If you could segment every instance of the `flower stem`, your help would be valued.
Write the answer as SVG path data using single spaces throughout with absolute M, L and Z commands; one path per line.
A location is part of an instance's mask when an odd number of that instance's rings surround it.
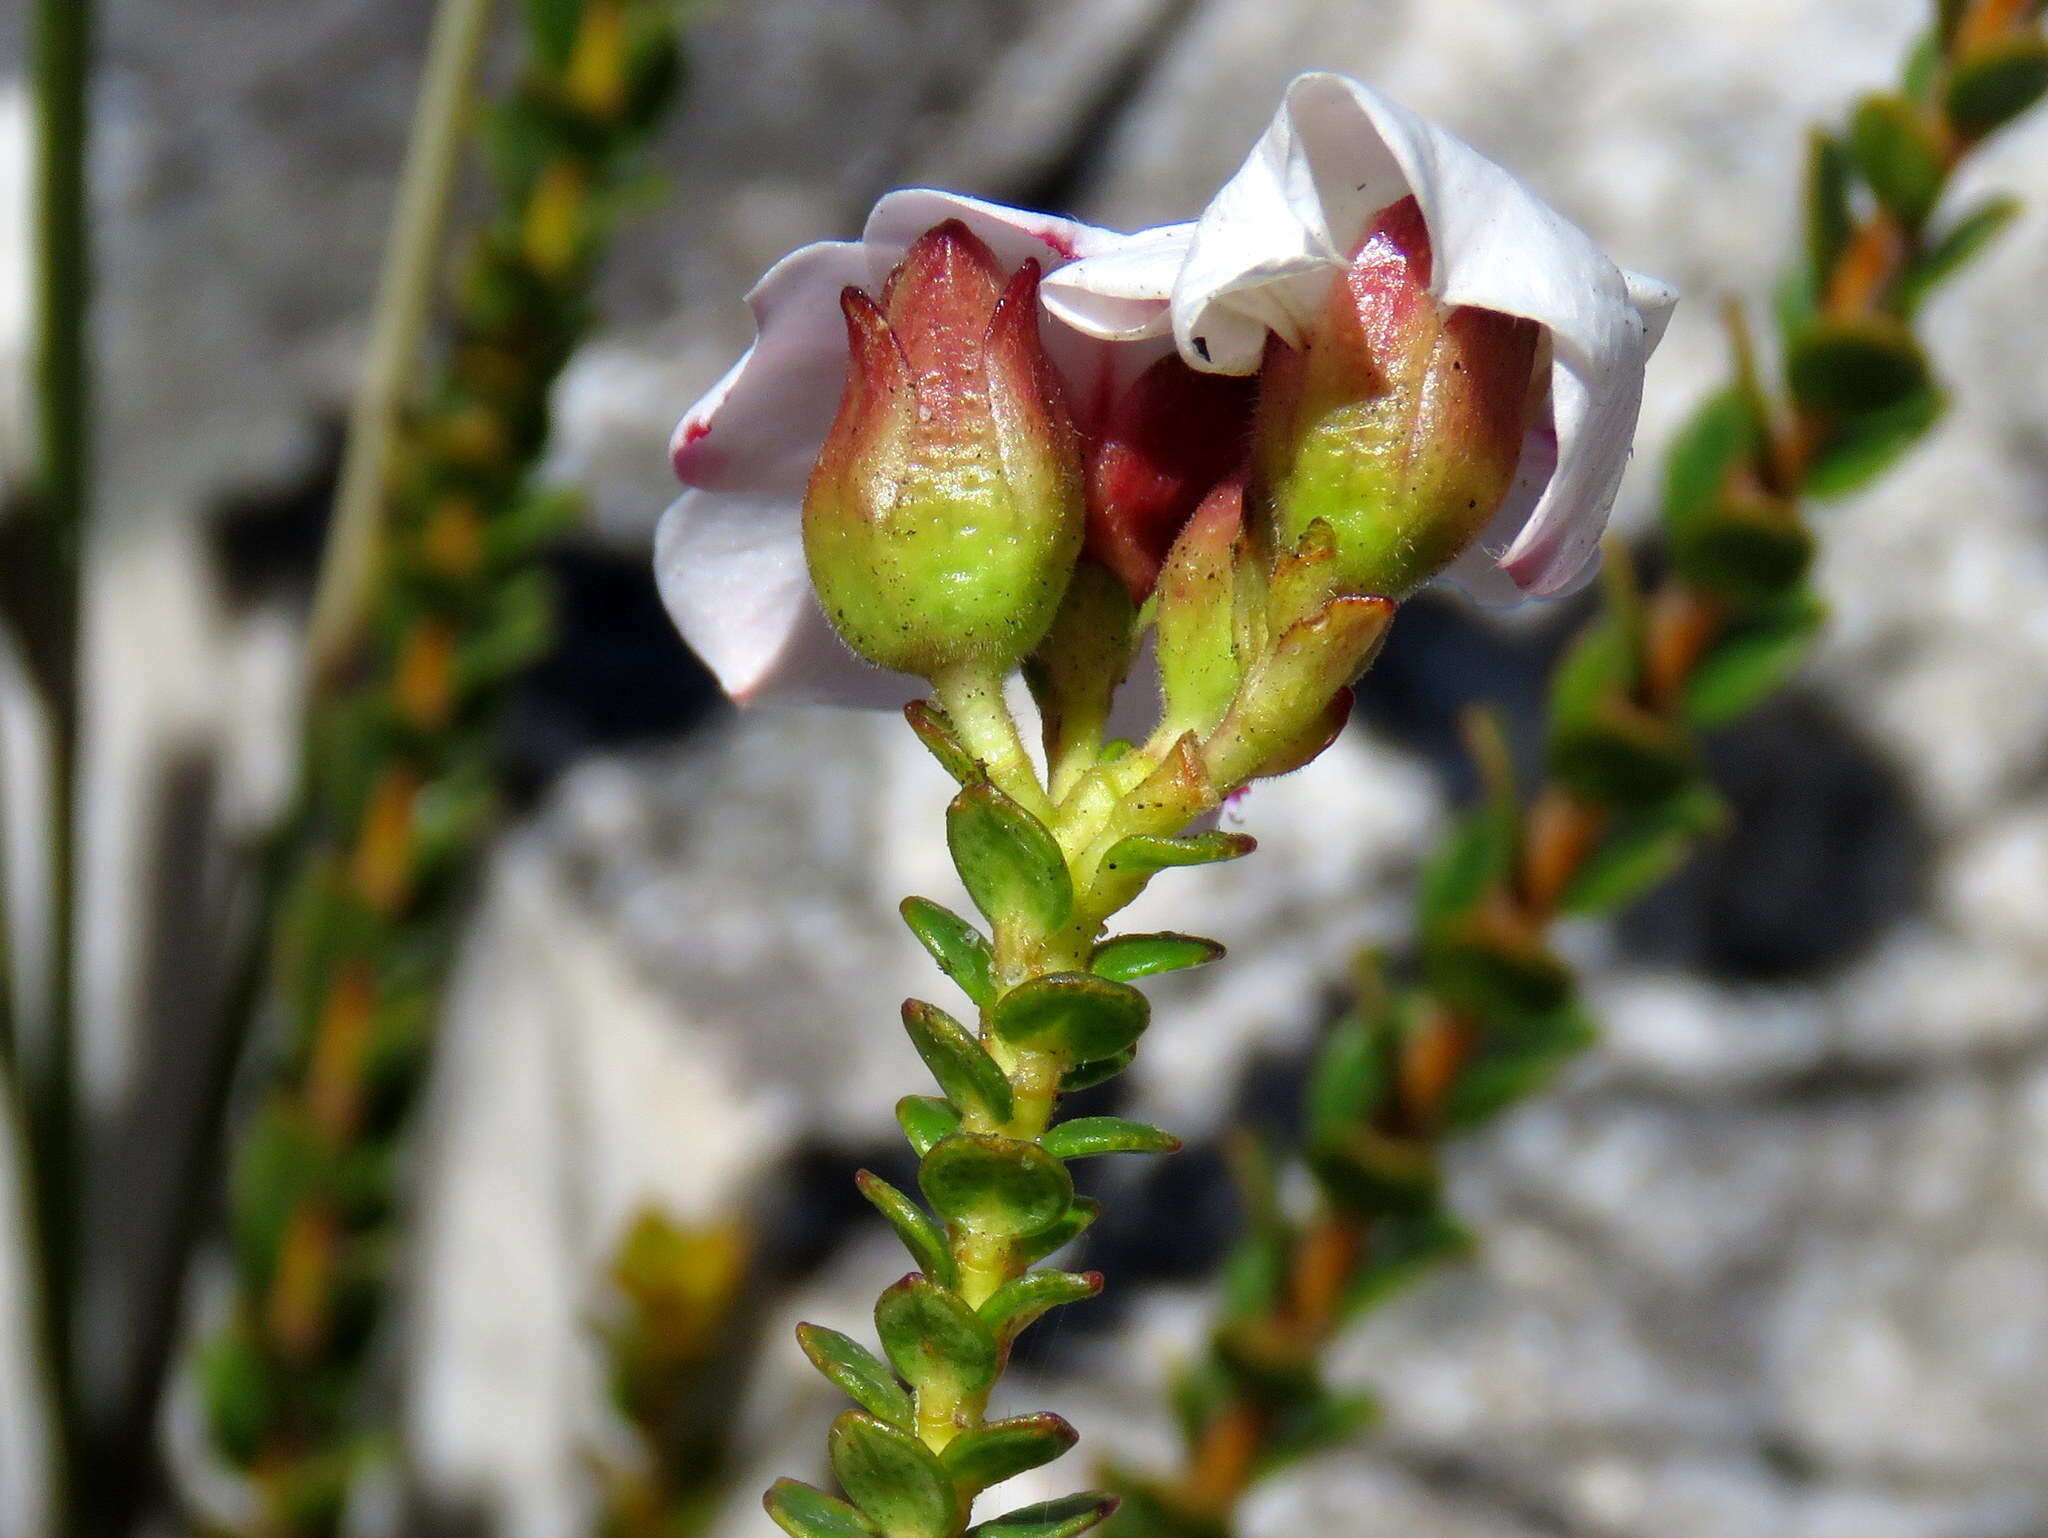
M 493 0 L 442 0 L 436 12 L 416 115 L 399 184 L 393 225 L 375 300 L 373 329 L 351 414 L 333 517 L 321 566 L 309 634 L 309 676 L 317 683 L 327 678 L 348 652 L 365 613 L 378 558 L 382 506 L 398 417 L 420 348 L 438 278 L 444 226 L 465 139 L 470 101 Z M 61 10 L 70 0 L 52 0 Z
M 87 210 L 88 91 L 93 19 L 91 0 L 36 0 L 30 58 L 37 127 L 34 204 L 36 236 L 36 334 L 33 370 L 39 455 L 31 497 L 37 572 L 32 584 L 38 611 L 24 626 L 24 646 L 46 717 L 49 745 L 47 826 L 49 886 L 47 995 L 35 1068 L 25 1074 L 23 1089 L 42 1357 L 49 1390 L 53 1486 L 52 1532 L 75 1531 L 86 1480 L 74 1372 L 73 1301 L 77 1293 L 75 1032 L 77 671 L 83 549 L 89 515 L 91 371 L 88 328 L 91 264 Z

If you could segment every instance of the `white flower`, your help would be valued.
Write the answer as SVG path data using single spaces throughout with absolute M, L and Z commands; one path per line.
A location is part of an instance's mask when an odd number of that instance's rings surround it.
M 1433 253 L 1431 290 L 1447 305 L 1488 309 L 1537 322 L 1548 337 L 1548 398 L 1525 442 L 1514 491 L 1479 541 L 1447 574 L 1482 598 L 1552 594 L 1569 588 L 1590 568 L 1630 450 L 1648 358 L 1660 339 L 1676 295 L 1661 282 L 1620 268 L 1511 174 L 1450 133 L 1343 75 L 1312 73 L 1295 79 L 1267 132 L 1189 232 L 1186 256 L 1170 286 L 1156 281 L 1164 266 L 1155 251 L 1140 272 L 1116 253 L 1078 263 L 1047 288 L 1046 305 L 1069 323 L 1100 337 L 1133 340 L 1170 330 L 1184 358 L 1194 367 L 1245 375 L 1259 369 L 1269 333 L 1294 346 L 1379 211 L 1412 194 L 1421 209 Z
M 916 237 L 950 218 L 963 221 L 1010 271 L 1035 258 L 1050 272 L 1082 257 L 1105 265 L 1082 296 L 1096 322 L 1092 336 L 1046 317 L 1043 339 L 1064 380 L 1071 408 L 1084 424 L 1143 367 L 1171 349 L 1158 325 L 1132 344 L 1098 334 L 1126 309 L 1150 320 L 1187 247 L 1188 227 L 1127 235 L 940 192 L 911 190 L 888 193 L 875 207 L 860 240 L 808 245 L 779 261 L 746 296 L 758 328 L 755 342 L 729 373 L 683 416 L 670 445 L 676 473 L 687 489 L 661 519 L 656 541 L 656 576 L 664 602 L 680 630 L 734 700 L 892 707 L 929 691 L 919 680 L 873 668 L 855 657 L 833 633 L 816 600 L 802 549 L 801 506 L 814 461 L 839 404 L 849 360 L 839 295 L 850 284 L 877 293 Z

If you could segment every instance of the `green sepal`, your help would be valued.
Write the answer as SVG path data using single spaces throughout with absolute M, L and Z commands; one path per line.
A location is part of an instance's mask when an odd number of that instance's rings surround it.
M 864 1346 L 842 1332 L 806 1323 L 797 1325 L 797 1336 L 802 1350 L 818 1371 L 863 1409 L 880 1420 L 905 1431 L 914 1429 L 915 1410 L 911 1397 L 888 1367 Z
M 1100 1272 L 1077 1273 L 1055 1270 L 1030 1272 L 1006 1284 L 982 1304 L 978 1313 L 1005 1351 L 1023 1331 L 1052 1309 L 1099 1296 L 1105 1280 Z
M 905 1096 L 897 1103 L 896 1114 L 898 1122 L 914 1152 L 921 1158 L 939 1141 L 960 1131 L 961 1113 L 948 1101 L 934 1097 L 918 1096 Z
M 1801 488 L 1811 497 L 1833 497 L 1858 490 L 1880 476 L 1916 444 L 1939 422 L 1949 403 L 1948 393 L 1932 385 L 1885 410 L 1835 421 L 1830 427 L 1807 466 Z
M 1191 968 L 1219 960 L 1225 955 L 1225 947 L 1213 940 L 1171 932 L 1121 934 L 1094 946 L 1088 967 L 1093 974 L 1118 982 L 1129 982 L 1148 976 Z
M 978 1400 L 993 1386 L 1002 1368 L 996 1337 L 962 1297 L 925 1277 L 912 1275 L 889 1287 L 876 1302 L 874 1318 L 883 1349 L 898 1373 L 922 1396 L 938 1391 L 963 1399 Z
M 987 779 L 983 767 L 959 739 L 947 714 L 934 701 L 919 699 L 904 706 L 904 715 L 913 732 L 949 776 L 965 788 Z
M 1786 361 L 1787 382 L 1800 403 L 1813 411 L 1851 415 L 1874 413 L 1896 406 L 1930 386 L 1930 369 L 1921 347 L 1903 322 L 1885 314 L 1815 318 L 1790 340 Z
M 1074 897 L 1071 878 L 1057 842 L 1038 818 L 990 784 L 975 784 L 963 789 L 950 804 L 947 815 L 947 844 L 962 881 L 979 910 L 994 924 L 1021 923 L 1041 933 L 1059 930 L 1071 916 Z
M 776 1480 L 763 1497 L 764 1508 L 777 1525 L 792 1538 L 883 1538 L 883 1531 L 854 1506 L 802 1482 L 785 1478 Z
M 967 1538 L 1077 1538 L 1109 1517 L 1119 1507 L 1117 1497 L 1091 1492 L 1061 1498 L 1014 1510 L 970 1529 Z
M 1061 1094 L 1070 1094 L 1108 1081 L 1124 1071 L 1135 1061 L 1137 1049 L 1133 1047 L 1106 1058 L 1074 1065 L 1062 1074 L 1060 1089 Z
M 2017 31 L 1983 42 L 1951 66 L 1945 92 L 1945 104 L 1950 123 L 1967 136 L 1982 138 L 2031 108 L 2048 90 L 2048 39 L 2033 31 Z
M 1220 503 L 1210 503 L 1186 522 L 1166 558 L 1156 585 L 1155 652 L 1159 670 L 1164 719 L 1176 731 L 1212 732 L 1230 707 L 1242 681 L 1244 659 L 1238 649 L 1234 598 L 1242 548 L 1241 519 Z
M 1805 218 L 1806 252 L 1809 285 L 1831 270 L 1847 243 L 1854 222 L 1850 202 L 1850 157 L 1846 147 L 1826 131 L 1816 128 L 1809 135 L 1805 185 Z
M 1048 636 L 1023 664 L 1023 675 L 1040 712 L 1047 760 L 1052 767 L 1052 790 L 1056 799 L 1064 795 L 1078 775 L 1100 758 L 1102 731 L 1110 716 L 1116 690 L 1127 675 L 1135 653 L 1136 613 L 1122 582 L 1097 563 L 1085 559 L 1075 568 Z
M 1017 1264 L 1027 1266 L 1034 1264 L 1074 1241 L 1094 1223 L 1101 1213 L 1099 1203 L 1089 1198 L 1077 1197 L 1069 1205 L 1065 1213 L 1044 1231 L 1012 1245 L 1012 1259 Z
M 1624 907 L 1676 870 L 1702 839 L 1726 825 L 1727 807 L 1709 786 L 1701 782 L 1657 806 L 1623 819 L 1602 838 L 1593 854 L 1585 860 L 1563 893 L 1559 907 L 1571 914 L 1609 913 Z
M 1740 716 L 1782 686 L 1802 664 L 1826 618 L 1826 604 L 1810 590 L 1800 590 L 1764 610 L 1742 615 L 1702 658 L 1688 682 L 1683 702 L 1688 720 L 1700 727 L 1717 725 Z
M 1065 1159 L 1120 1153 L 1169 1154 L 1181 1150 L 1181 1140 L 1165 1130 L 1142 1123 L 1112 1116 L 1078 1118 L 1058 1124 L 1044 1134 L 1040 1144 L 1056 1158 Z
M 1877 94 L 1864 98 L 1853 115 L 1850 142 L 1859 170 L 1881 204 L 1910 228 L 1917 229 L 1936 205 L 1946 176 L 1941 149 L 1930 124 L 1910 102 L 1896 95 Z
M 2019 199 L 2005 193 L 1985 198 L 1959 217 L 1915 259 L 1901 280 L 1899 302 L 1903 314 L 1911 320 L 1932 291 L 1988 249 L 1993 240 L 2018 217 L 2023 207 Z
M 1103 863 L 1104 869 L 1113 872 L 1150 872 L 1168 868 L 1187 867 L 1238 859 L 1253 853 L 1257 841 L 1248 835 L 1212 831 L 1177 837 L 1135 835 L 1122 839 L 1110 849 Z
M 967 1028 L 944 1011 L 924 1001 L 908 1000 L 902 1007 L 902 1018 L 911 1042 L 949 1100 L 966 1115 L 978 1112 L 994 1123 L 1007 1123 L 1014 1112 L 1013 1091 L 1001 1068 Z
M 1445 1126 L 1455 1129 L 1474 1127 L 1548 1085 L 1562 1065 L 1598 1039 L 1598 1026 L 1578 1005 L 1568 1002 L 1544 1014 L 1517 1020 L 1512 1027 L 1488 1033 L 1480 1051 L 1465 1067 L 1453 1085 L 1444 1109 Z
M 847 1411 L 833 1423 L 828 1441 L 832 1470 L 851 1501 L 891 1538 L 952 1538 L 966 1515 L 966 1504 L 937 1457 L 919 1439 L 859 1411 Z
M 903 1192 L 870 1171 L 860 1170 L 855 1177 L 859 1191 L 889 1222 L 923 1272 L 941 1285 L 952 1286 L 956 1279 L 955 1263 L 944 1236 L 929 1216 Z
M 977 1007 L 986 1007 L 996 995 L 992 974 L 993 956 L 989 942 L 975 927 L 935 902 L 919 897 L 909 897 L 900 906 L 900 912 L 909 928 L 946 975 L 954 981 Z
M 1143 993 L 1127 985 L 1088 973 L 1048 973 L 1025 981 L 998 1000 L 989 1015 L 989 1027 L 997 1038 L 1017 1048 L 1057 1054 L 1068 1062 L 1090 1063 L 1113 1057 L 1135 1045 L 1149 1023 L 1150 1007 Z
M 1037 1144 L 997 1136 L 962 1134 L 941 1141 L 924 1157 L 919 1170 L 920 1185 L 932 1206 L 945 1220 L 975 1232 L 1026 1237 L 1043 1232 L 1057 1223 L 1074 1197 L 1072 1181 L 1065 1167 Z
M 1061 1417 L 1048 1411 L 989 1422 L 959 1434 L 942 1450 L 941 1461 L 958 1485 L 974 1496 L 998 1483 L 1057 1460 L 1075 1445 L 1079 1434 Z

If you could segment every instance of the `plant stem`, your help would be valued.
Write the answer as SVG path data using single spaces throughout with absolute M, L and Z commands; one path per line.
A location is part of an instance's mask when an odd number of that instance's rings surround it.
M 36 1066 L 23 1080 L 42 1345 L 51 1398 L 54 1531 L 66 1531 L 77 1515 L 79 1429 L 72 1344 L 72 1306 L 78 1274 L 75 1235 L 76 1115 L 74 1013 L 75 879 L 75 772 L 79 712 L 76 691 L 82 552 L 89 509 L 90 379 L 87 326 L 91 265 L 86 215 L 87 92 L 92 33 L 90 0 L 36 0 L 30 58 L 37 127 L 34 203 L 36 239 L 36 335 L 33 371 L 39 453 L 31 502 L 40 589 L 36 634 L 24 637 L 46 716 L 49 745 L 49 932 L 48 995 Z
M 347 654 L 362 619 L 376 569 L 381 532 L 381 512 L 396 424 L 424 333 L 439 272 L 439 254 L 492 0 L 443 0 L 437 10 L 415 119 L 398 190 L 393 225 L 376 296 L 373 329 L 350 419 L 334 513 L 321 565 L 309 635 L 309 676 L 316 687 L 329 678 Z M 68 0 L 44 0 L 62 8 Z

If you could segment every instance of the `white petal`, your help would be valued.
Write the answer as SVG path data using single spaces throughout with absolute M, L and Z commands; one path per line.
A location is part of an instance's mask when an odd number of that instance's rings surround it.
M 1504 170 L 1460 139 L 1345 76 L 1323 73 L 1298 77 L 1259 144 L 1200 219 L 1173 303 L 1175 336 L 1188 363 L 1241 374 L 1257 368 L 1269 331 L 1292 345 L 1377 212 L 1405 195 L 1416 197 L 1432 239 L 1432 288 L 1448 304 L 1481 307 L 1534 320 L 1549 334 L 1558 464 L 1500 561 L 1522 592 L 1553 593 L 1571 585 L 1590 564 L 1619 483 L 1640 406 L 1643 366 L 1660 338 L 1675 296 L 1665 284 L 1618 268 L 1580 231 Z
M 1076 331 L 1108 341 L 1131 341 L 1164 335 L 1171 327 L 1170 301 L 1195 228 L 1191 223 L 1140 231 L 1048 275 L 1041 290 L 1047 311 Z
M 674 623 L 729 696 L 739 703 L 827 703 L 880 708 L 896 707 L 928 691 L 918 680 L 884 671 L 862 661 L 840 642 L 819 608 L 806 567 L 794 505 L 775 495 L 763 497 L 689 490 L 662 515 L 656 534 L 655 571 L 659 593 Z

